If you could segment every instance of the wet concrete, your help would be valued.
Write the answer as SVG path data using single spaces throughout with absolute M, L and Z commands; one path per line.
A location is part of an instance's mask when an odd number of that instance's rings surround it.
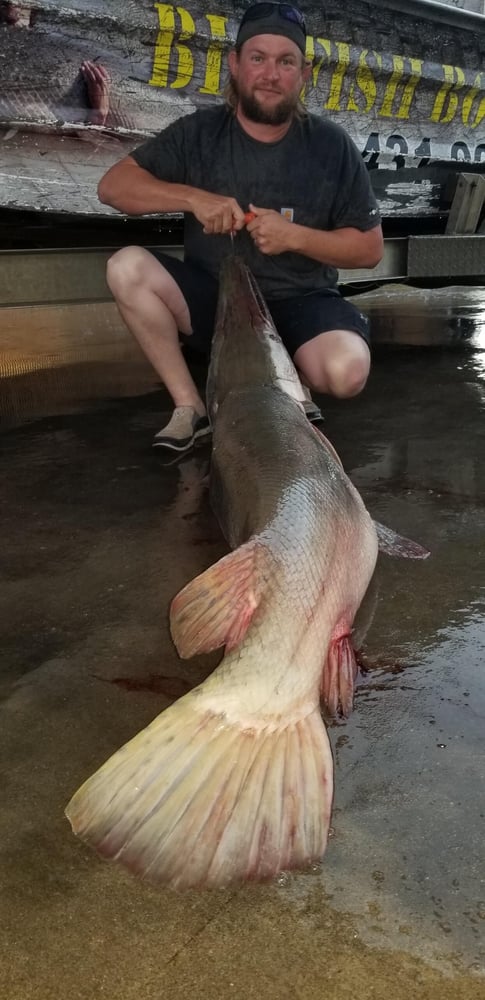
M 485 343 L 478 339 L 457 349 L 379 353 L 366 393 L 349 403 L 325 400 L 326 429 L 374 517 L 425 544 L 433 555 L 423 564 L 380 557 L 373 589 L 360 616 L 365 668 L 352 719 L 330 730 L 337 768 L 333 836 L 322 864 L 307 874 L 282 877 L 276 884 L 185 895 L 153 890 L 97 858 L 73 837 L 62 812 L 73 790 L 115 749 L 215 666 L 217 656 L 180 663 L 170 642 L 166 612 L 171 597 L 184 583 L 227 551 L 208 504 L 206 481 L 209 452 L 204 447 L 180 463 L 168 464 L 150 450 L 151 433 L 161 425 L 169 403 L 163 391 L 102 406 L 97 382 L 95 411 L 87 398 L 81 413 L 51 417 L 6 431 L 0 440 L 0 496 L 2 508 L 0 718 L 0 943 L 0 995 L 10 1000 L 171 998 L 368 998 L 478 1000 L 485 995 L 485 584 Z M 205 369 L 193 368 L 202 383 Z

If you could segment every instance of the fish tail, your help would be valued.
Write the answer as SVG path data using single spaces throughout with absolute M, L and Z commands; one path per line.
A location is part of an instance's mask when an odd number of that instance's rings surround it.
M 113 756 L 76 792 L 65 810 L 74 832 L 105 857 L 117 861 L 150 882 L 178 889 L 216 887 L 248 879 L 265 880 L 285 870 L 304 867 L 323 856 L 327 840 L 332 801 L 332 759 L 328 737 L 318 709 L 290 725 L 278 725 L 276 720 L 247 725 L 228 722 L 224 716 L 202 708 L 196 690 L 180 699 Z

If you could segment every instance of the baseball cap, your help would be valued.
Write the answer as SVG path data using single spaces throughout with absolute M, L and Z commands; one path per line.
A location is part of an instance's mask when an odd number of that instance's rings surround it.
M 305 55 L 306 45 L 306 28 L 303 14 L 296 6 L 286 3 L 266 2 L 252 4 L 244 13 L 239 26 L 235 44 L 236 51 L 239 51 L 243 44 L 252 37 L 262 34 L 280 35 L 288 38 L 294 42 Z

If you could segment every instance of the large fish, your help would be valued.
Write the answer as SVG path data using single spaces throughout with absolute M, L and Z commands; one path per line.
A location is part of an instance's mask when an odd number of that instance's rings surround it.
M 170 620 L 173 639 L 182 657 L 225 646 L 224 658 L 209 679 L 175 703 L 106 762 L 75 794 L 66 811 L 74 831 L 106 857 L 115 859 L 151 881 L 179 888 L 225 885 L 236 880 L 269 878 L 284 870 L 304 867 L 324 855 L 332 805 L 333 761 L 320 707 L 322 697 L 329 714 L 351 712 L 356 665 L 350 637 L 353 620 L 374 570 L 378 549 L 377 529 L 330 443 L 306 420 L 301 402 L 303 391 L 295 369 L 280 340 L 251 275 L 237 256 L 229 257 L 223 268 L 216 330 L 208 381 L 208 405 L 214 427 L 210 498 L 232 551 L 186 586 L 172 601 Z M 383 543 L 388 551 L 400 545 L 401 555 L 422 556 L 425 551 L 388 531 Z

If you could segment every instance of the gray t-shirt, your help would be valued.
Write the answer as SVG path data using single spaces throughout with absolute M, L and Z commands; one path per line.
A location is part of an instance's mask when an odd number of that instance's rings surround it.
M 285 137 L 274 143 L 261 142 L 250 137 L 226 107 L 199 110 L 178 120 L 130 153 L 138 164 L 165 181 L 185 184 L 208 191 L 234 197 L 245 212 L 251 204 L 289 214 L 295 223 L 316 229 L 329 230 L 352 226 L 364 232 L 379 224 L 379 214 L 366 167 L 355 145 L 344 129 L 335 123 L 312 114 L 295 119 Z M 235 238 L 235 247 L 251 269 L 267 299 L 279 299 L 336 285 L 337 271 L 301 254 L 287 252 L 272 256 L 260 253 L 249 234 L 242 230 Z M 185 215 L 185 257 L 218 278 L 221 262 L 231 250 L 230 236 L 226 235 L 205 235 L 201 225 L 191 213 Z

